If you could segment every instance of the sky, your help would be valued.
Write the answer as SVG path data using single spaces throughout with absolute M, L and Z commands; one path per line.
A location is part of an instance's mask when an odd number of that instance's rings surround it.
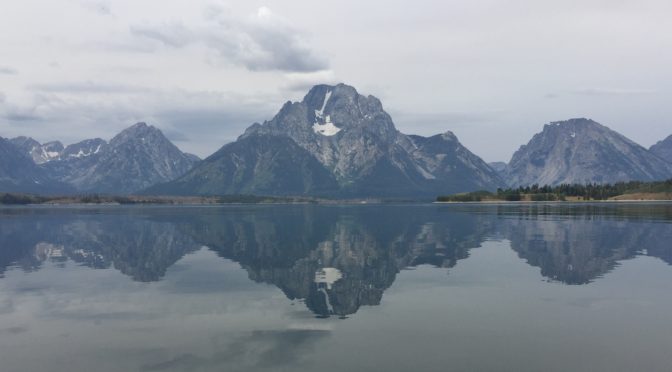
M 268 0 L 264 1 L 154 0 L 4 0 L 0 14 L 0 137 L 30 136 L 42 142 L 60 139 L 65 145 L 92 137 L 108 139 L 135 122 L 144 121 L 161 129 L 180 149 L 204 157 L 237 138 L 250 124 L 272 119 L 285 101 L 300 101 L 313 84 L 342 82 L 354 86 L 361 94 L 378 96 L 400 131 L 409 134 L 432 135 L 451 130 L 465 146 L 487 161 L 505 161 L 547 123 L 582 116 L 598 121 L 646 147 L 672 134 L 672 6 L 669 0 L 654 1 L 592 0 L 540 1 L 526 0 L 416 0 L 412 2 L 389 0 Z

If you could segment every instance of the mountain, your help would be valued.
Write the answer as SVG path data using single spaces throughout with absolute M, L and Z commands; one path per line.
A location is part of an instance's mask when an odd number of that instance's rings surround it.
M 51 194 L 65 193 L 71 191 L 67 185 L 49 178 L 47 174 L 39 167 L 36 165 L 31 157 L 19 147 L 10 141 L 0 137 L 0 192 Z
M 433 197 L 440 193 L 459 192 L 480 189 L 492 189 L 504 184 L 499 176 L 483 161 L 460 144 L 456 137 L 450 132 L 430 137 L 406 135 L 399 132 L 377 98 L 360 94 L 351 86 L 340 84 L 335 86 L 319 85 L 312 88 L 301 102 L 287 102 L 273 119 L 262 124 L 254 123 L 233 143 L 226 145 L 186 174 L 175 181 L 149 189 L 146 193 L 169 194 L 229 194 L 246 193 L 280 195 L 308 195 L 342 197 Z
M 506 169 L 506 163 L 502 161 L 494 161 L 488 164 L 493 170 L 499 174 L 502 174 Z
M 338 185 L 335 178 L 309 153 L 287 137 L 274 137 L 267 135 L 254 135 L 226 145 L 214 154 L 204 160 L 188 174 L 166 185 L 159 185 L 151 189 L 146 193 L 168 193 L 184 195 L 194 194 L 201 195 L 234 194 L 291 195 L 306 194 L 324 194 L 337 191 Z
M 656 155 L 662 158 L 668 162 L 672 163 L 672 134 L 665 139 L 651 146 L 650 151 Z
M 22 136 L 8 140 L 20 149 L 31 158 L 37 164 L 42 164 L 59 158 L 64 148 L 63 144 L 58 141 L 54 141 L 41 144 L 32 138 L 23 136 Z
M 87 140 L 67 147 L 59 159 L 43 164 L 44 168 L 52 177 L 71 185 L 81 192 L 90 192 L 116 194 L 129 194 L 146 188 L 155 184 L 172 180 L 188 171 L 198 160 L 192 155 L 183 153 L 156 128 L 145 123 L 138 123 L 121 132 L 108 143 L 100 139 Z
M 67 146 L 61 153 L 58 160 L 63 160 L 73 158 L 80 158 L 92 156 L 99 153 L 100 151 L 105 149 L 108 144 L 105 140 L 98 138 L 93 139 L 89 139 L 73 144 Z
M 564 183 L 584 183 L 588 182 L 605 183 L 634 180 L 651 181 L 672 177 L 672 165 L 620 134 L 590 119 L 580 118 L 546 124 L 542 132 L 534 135 L 530 142 L 515 152 L 505 171 L 505 178 L 511 186 L 538 184 L 543 185 L 556 185 Z

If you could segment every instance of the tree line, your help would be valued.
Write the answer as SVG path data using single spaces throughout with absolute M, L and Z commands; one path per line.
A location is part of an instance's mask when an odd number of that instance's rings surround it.
M 480 191 L 443 196 L 438 196 L 437 201 L 454 201 L 461 202 L 490 200 L 520 201 L 529 195 L 529 199 L 533 201 L 562 201 L 569 197 L 574 197 L 583 200 L 605 200 L 620 195 L 636 193 L 672 193 L 672 179 L 664 181 L 658 181 L 650 182 L 638 181 L 620 182 L 612 184 L 587 183 L 583 184 L 562 184 L 554 186 L 536 184 L 514 188 L 498 188 L 496 192 Z

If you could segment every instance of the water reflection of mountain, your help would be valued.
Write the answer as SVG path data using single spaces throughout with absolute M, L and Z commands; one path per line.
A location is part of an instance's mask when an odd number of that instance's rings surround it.
M 248 273 L 251 280 L 276 285 L 291 299 L 301 299 L 318 316 L 346 316 L 354 313 L 362 306 L 379 304 L 384 291 L 391 286 L 399 272 L 407 267 L 425 264 L 448 269 L 469 256 L 469 250 L 492 238 L 510 239 L 512 248 L 529 264 L 540 268 L 542 276 L 568 284 L 585 284 L 612 270 L 619 261 L 642 254 L 657 257 L 672 265 L 672 230 L 668 219 L 670 207 L 640 213 L 621 209 L 497 207 L 493 208 L 449 208 L 430 206 L 365 206 L 361 207 L 275 206 L 269 207 L 187 208 L 173 209 L 162 208 L 98 210 L 0 210 L 0 277 L 10 265 L 28 271 L 38 270 L 47 259 L 61 265 L 68 260 L 93 268 L 114 268 L 137 281 L 156 281 L 164 276 L 168 268 L 187 254 L 205 246 L 224 258 L 238 262 Z
M 356 312 L 360 306 L 379 304 L 383 292 L 392 284 L 398 272 L 406 267 L 426 263 L 442 267 L 453 267 L 458 260 L 467 257 L 469 249 L 478 246 L 485 233 L 485 225 L 479 225 L 473 217 L 441 214 L 436 209 L 407 207 L 405 214 L 392 207 L 351 208 L 308 208 L 285 213 L 278 209 L 242 215 L 228 214 L 208 215 L 180 225 L 179 229 L 215 251 L 222 257 L 239 262 L 248 272 L 252 280 L 276 285 L 291 299 L 304 299 L 307 306 L 319 316 L 339 315 L 344 316 Z
M 503 235 L 510 239 L 512 249 L 529 264 L 540 268 L 543 276 L 550 279 L 568 284 L 586 284 L 602 276 L 612 270 L 621 261 L 640 255 L 646 255 L 658 258 L 672 265 L 672 227 L 669 223 L 672 207 L 659 205 L 637 206 L 610 206 L 588 205 L 580 206 L 554 208 L 547 206 L 519 208 L 515 213 L 509 215 L 510 208 L 500 208 L 497 213 L 505 218 L 497 225 L 504 231 Z
M 69 259 L 79 264 L 94 268 L 106 268 L 113 267 L 136 281 L 158 281 L 165 273 L 166 269 L 176 262 L 186 254 L 198 248 L 192 240 L 182 234 L 175 234 L 172 222 L 157 222 L 137 215 L 107 215 L 88 212 L 83 214 L 73 213 L 36 213 L 16 214 L 11 218 L 5 215 L 1 216 L 0 232 L 0 275 L 10 266 L 18 266 L 27 271 L 38 270 L 45 260 L 60 262 Z

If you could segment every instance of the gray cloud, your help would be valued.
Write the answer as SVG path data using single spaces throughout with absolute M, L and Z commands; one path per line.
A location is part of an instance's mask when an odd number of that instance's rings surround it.
M 139 26 L 131 26 L 130 31 L 133 36 L 155 40 L 168 46 L 178 48 L 199 41 L 197 35 L 180 23 L 168 23 L 163 25 L 149 26 L 145 25 Z
M 13 75 L 18 74 L 18 72 L 17 70 L 10 67 L 4 66 L 0 66 L 0 74 Z
M 24 122 L 37 121 L 41 120 L 41 116 L 37 113 L 38 109 L 38 105 L 32 105 L 18 106 L 11 103 L 7 101 L 6 97 L 0 93 L 0 119 L 10 122 Z
M 149 371 L 180 370 L 219 369 L 241 371 L 262 369 L 267 370 L 276 370 L 283 367 L 294 366 L 308 358 L 315 348 L 317 343 L 330 335 L 330 331 L 314 330 L 274 330 L 272 331 L 254 331 L 231 341 L 227 340 L 223 344 L 218 346 L 219 351 L 208 357 L 203 357 L 187 353 L 177 356 L 165 361 L 142 366 L 142 370 Z
M 102 1 L 86 1 L 81 4 L 85 9 L 100 15 L 107 16 L 113 15 L 110 7 L 109 3 Z
M 291 26 L 287 21 L 271 12 L 268 8 L 263 7 L 258 10 L 256 17 L 241 20 L 215 8 L 210 8 L 203 27 L 190 28 L 175 22 L 158 25 L 137 25 L 130 27 L 131 34 L 137 37 L 154 40 L 169 47 L 180 48 L 193 44 L 202 44 L 215 51 L 227 62 L 243 66 L 252 71 L 314 72 L 328 69 L 328 61 L 311 49 L 302 33 Z
M 13 327 L 3 328 L 5 329 L 0 329 L 0 335 L 5 334 L 14 335 L 27 332 L 28 328 L 25 326 L 11 326 Z
M 304 93 L 308 91 L 312 87 L 319 84 L 334 84 L 338 83 L 335 73 L 331 70 L 318 70 L 320 71 L 301 73 L 288 73 L 284 75 L 287 82 L 283 87 L 285 90 L 292 91 L 298 91 Z
M 646 89 L 629 89 L 607 88 L 582 88 L 571 92 L 572 94 L 594 96 L 621 96 L 640 95 L 644 95 L 653 94 L 657 91 Z
M 150 92 L 149 88 L 126 84 L 104 83 L 99 83 L 89 81 L 85 82 L 58 83 L 44 84 L 38 84 L 30 85 L 29 89 L 42 92 L 67 93 L 138 93 Z
M 42 119 L 40 116 L 28 113 L 16 112 L 10 112 L 12 111 L 5 113 L 2 117 L 7 120 L 11 122 L 19 122 L 34 121 L 38 121 Z

